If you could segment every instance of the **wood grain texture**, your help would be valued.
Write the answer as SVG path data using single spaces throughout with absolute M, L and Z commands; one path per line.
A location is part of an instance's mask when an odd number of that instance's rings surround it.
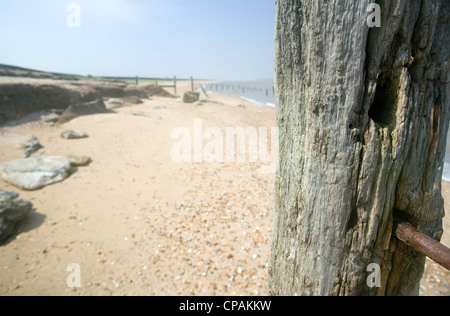
M 275 214 L 269 274 L 269 288 L 272 295 L 413 295 L 418 294 L 425 258 L 398 241 L 393 234 L 393 217 L 402 217 L 422 232 L 438 240 L 442 234 L 443 202 L 441 194 L 441 182 L 450 112 L 449 35 L 450 2 L 438 0 L 406 1 L 377 0 L 382 9 L 382 28 L 369 28 L 366 22 L 370 0 L 277 0 L 275 78 L 280 149 L 280 157 L 276 181 Z M 382 288 L 369 289 L 366 284 L 367 266 L 373 262 L 381 265 Z

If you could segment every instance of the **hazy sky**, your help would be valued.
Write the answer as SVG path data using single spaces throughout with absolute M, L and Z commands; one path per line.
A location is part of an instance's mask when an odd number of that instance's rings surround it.
M 86 75 L 135 76 L 156 76 L 161 77 L 176 76 L 228 80 L 245 80 L 268 79 L 273 77 L 273 47 L 275 12 L 275 0 L 71 0 L 0 0 L 0 63 L 8 64 L 42 70 Z M 67 22 L 69 14 L 67 8 L 70 3 L 76 3 L 81 10 L 81 27 L 68 27 Z

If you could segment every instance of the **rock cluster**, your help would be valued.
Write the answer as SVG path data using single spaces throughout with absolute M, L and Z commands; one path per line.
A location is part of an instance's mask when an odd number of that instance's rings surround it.
M 161 87 L 151 85 L 147 86 L 129 86 L 123 83 L 57 80 L 33 79 L 29 78 L 10 78 L 0 83 L 0 119 L 0 125 L 11 120 L 16 120 L 30 113 L 42 111 L 49 112 L 48 114 L 42 115 L 41 120 L 48 124 L 64 123 L 69 121 L 80 115 L 87 115 L 108 112 L 102 99 L 107 98 L 114 98 L 118 101 L 128 104 L 137 104 L 141 103 L 141 98 L 148 98 L 155 96 L 173 98 L 173 96 Z M 114 104 L 114 106 L 122 106 L 119 104 Z M 61 117 L 57 116 L 63 112 Z

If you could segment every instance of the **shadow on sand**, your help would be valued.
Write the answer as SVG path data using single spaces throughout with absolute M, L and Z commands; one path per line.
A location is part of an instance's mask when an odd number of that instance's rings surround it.
M 39 227 L 43 224 L 46 218 L 46 215 L 38 213 L 33 209 L 27 217 L 16 225 L 15 229 L 15 233 L 8 238 L 5 242 L 1 243 L 0 244 L 0 248 L 7 245 L 16 239 L 18 235 L 22 233 L 26 233 Z

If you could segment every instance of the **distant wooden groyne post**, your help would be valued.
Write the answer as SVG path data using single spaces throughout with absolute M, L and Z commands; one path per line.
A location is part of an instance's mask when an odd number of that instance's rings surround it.
M 177 95 L 177 78 L 178 77 L 174 76 L 173 81 L 173 85 L 158 85 L 158 83 L 156 80 L 155 85 L 163 88 L 173 88 L 174 90 L 174 94 Z
M 174 94 L 177 95 L 177 78 L 178 77 L 174 76 L 174 87 L 173 85 L 174 89 Z
M 190 77 L 191 85 L 191 91 L 194 91 L 194 80 L 193 76 Z

